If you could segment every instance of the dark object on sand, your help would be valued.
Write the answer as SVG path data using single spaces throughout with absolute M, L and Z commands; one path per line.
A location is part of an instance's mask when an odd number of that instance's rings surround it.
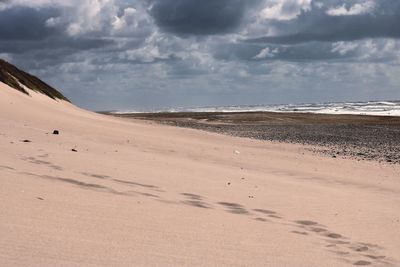
M 30 143 L 32 141 L 26 139 L 26 140 L 21 141 L 25 143 Z
M 54 130 L 53 133 L 53 135 L 59 135 L 59 131 L 58 130 Z
M 71 149 L 72 152 L 79 152 L 75 149 Z

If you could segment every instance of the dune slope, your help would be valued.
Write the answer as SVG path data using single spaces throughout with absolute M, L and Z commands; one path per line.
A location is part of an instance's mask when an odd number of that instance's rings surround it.
M 188 129 L 183 129 L 109 117 L 82 110 L 65 101 L 55 101 L 41 94 L 30 91 L 29 97 L 0 83 L 0 260 L 4 266 L 214 266 L 218 265 L 241 266 L 400 266 L 400 171 L 398 166 L 321 157 L 308 153 L 304 147 L 230 137 Z M 59 130 L 59 135 L 52 135 L 54 129 Z
M 58 99 L 70 102 L 65 96 L 56 89 L 52 87 L 38 78 L 26 72 L 19 69 L 13 65 L 4 60 L 0 59 L 0 82 L 1 82 L 25 94 L 29 94 L 27 88 L 32 90 L 43 94 L 53 99 Z

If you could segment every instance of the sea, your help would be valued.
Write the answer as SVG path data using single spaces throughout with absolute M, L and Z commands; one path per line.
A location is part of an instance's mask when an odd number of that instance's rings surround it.
M 366 115 L 385 116 L 400 116 L 400 100 L 396 101 L 379 101 L 357 102 L 342 102 L 320 103 L 288 104 L 253 105 L 216 106 L 196 107 L 157 108 L 153 109 L 133 109 L 127 110 L 113 111 L 111 112 L 117 114 L 136 113 L 162 113 L 167 112 L 171 113 L 182 112 L 257 112 L 277 112 L 300 113 L 338 114 Z

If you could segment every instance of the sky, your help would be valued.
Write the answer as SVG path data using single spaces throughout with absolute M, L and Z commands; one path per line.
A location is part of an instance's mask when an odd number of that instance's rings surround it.
M 340 101 L 400 100 L 400 0 L 394 0 L 40 0 L 0 0 L 0 57 L 41 78 L 61 91 L 77 105 L 94 110 L 120 110 L 177 107 L 323 102 Z

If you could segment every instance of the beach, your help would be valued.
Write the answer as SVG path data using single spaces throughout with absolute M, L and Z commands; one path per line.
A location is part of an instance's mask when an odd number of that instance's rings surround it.
M 392 163 L 400 163 L 400 116 L 379 116 L 343 114 L 339 115 L 328 114 L 281 112 L 167 112 L 158 113 L 106 113 L 123 118 L 130 118 L 155 121 L 161 124 L 171 125 L 180 127 L 197 129 L 234 136 L 285 143 L 308 145 L 311 151 L 335 158 L 352 158 L 358 160 L 371 160 Z
M 0 83 L 0 261 L 3 266 L 281 266 L 400 266 L 400 169 L 395 156 L 399 140 L 391 137 L 399 127 L 398 119 L 394 118 L 391 126 L 374 121 L 360 123 L 358 127 L 364 127 L 370 123 L 379 131 L 366 140 L 382 138 L 392 156 L 386 158 L 374 150 L 375 143 L 371 140 L 370 153 L 380 155 L 370 160 L 343 156 L 316 152 L 312 149 L 329 148 L 320 144 L 331 130 L 333 136 L 341 132 L 352 131 L 357 140 L 366 139 L 367 133 L 332 117 L 325 123 L 313 124 L 304 131 L 304 120 L 312 120 L 305 115 L 296 122 L 279 124 L 275 115 L 269 126 L 279 138 L 256 138 L 267 126 L 248 128 L 248 116 L 233 124 L 230 117 L 210 120 L 210 115 L 206 118 L 179 119 L 124 118 L 95 113 L 81 109 L 65 101 L 52 99 L 32 91 L 27 96 Z M 321 132 L 316 142 L 298 142 L 292 139 L 311 140 L 308 135 Z M 329 144 L 343 147 L 340 142 L 334 140 Z M 355 120 L 343 116 L 340 120 Z M 393 138 L 393 145 L 385 141 Z

